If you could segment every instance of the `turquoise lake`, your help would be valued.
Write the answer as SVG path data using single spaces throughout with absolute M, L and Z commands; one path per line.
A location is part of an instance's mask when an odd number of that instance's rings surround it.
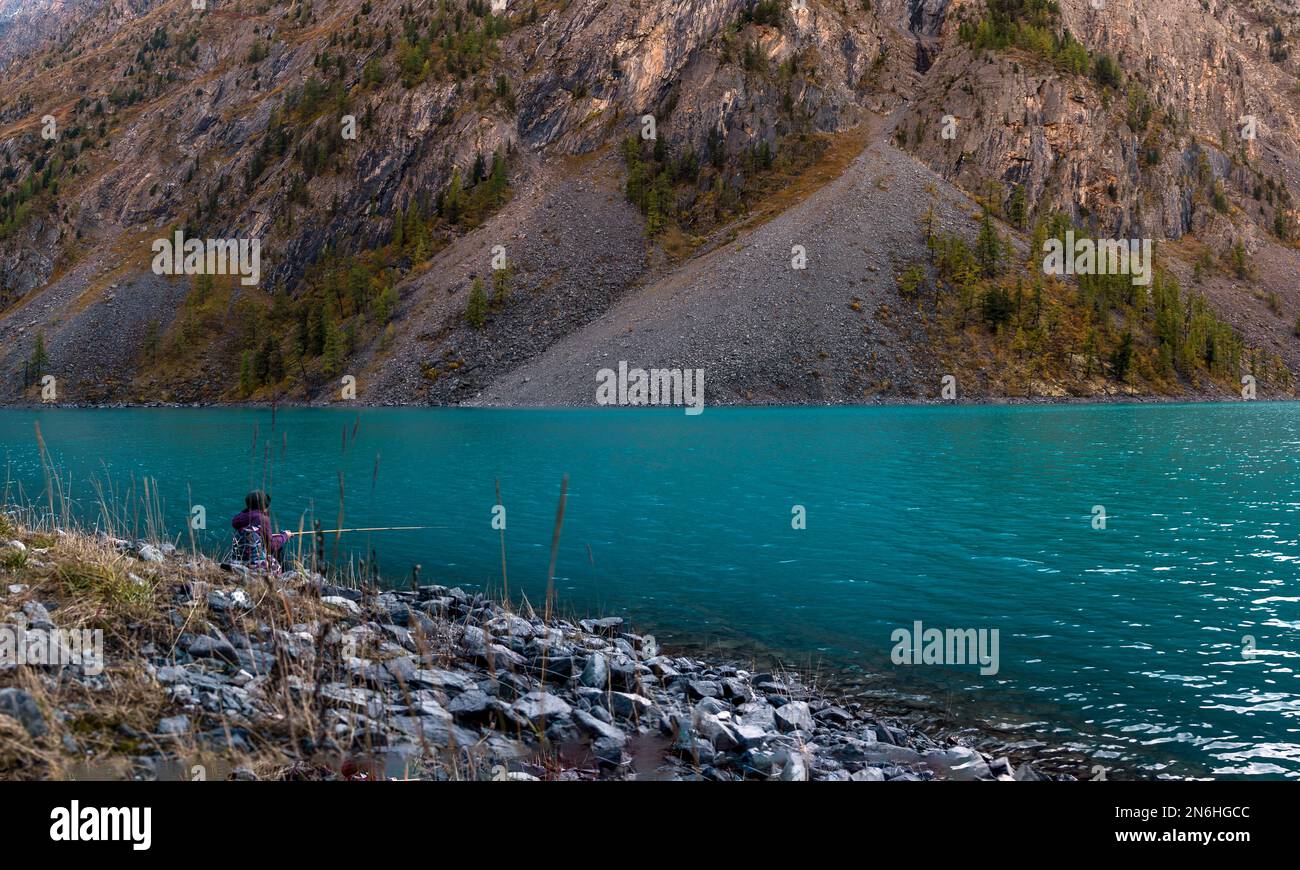
M 0 449 L 13 499 L 20 481 L 27 499 L 39 499 L 42 478 L 34 422 L 87 521 L 97 515 L 93 478 L 124 490 L 147 475 L 157 479 L 171 533 L 184 539 L 190 503 L 207 509 L 205 548 L 215 553 L 228 543 L 228 523 L 251 486 L 271 490 L 277 525 L 295 528 L 317 515 L 328 529 L 337 524 L 342 473 L 345 526 L 428 525 L 427 531 L 343 535 L 343 550 L 374 549 L 386 574 L 400 580 L 419 562 L 422 582 L 501 589 L 501 543 L 490 523 L 500 481 L 510 590 L 542 602 L 562 477 L 570 478 L 555 580 L 562 608 L 575 614 L 622 614 L 661 638 L 773 650 L 797 665 L 871 676 L 881 687 L 1016 728 L 1021 737 L 1077 747 L 1097 761 L 1177 776 L 1300 777 L 1300 535 L 1297 531 L 1300 404 L 708 409 L 698 417 L 677 410 L 280 409 L 240 409 L 0 410 Z M 976 666 L 893 665 L 891 632 L 919 621 L 926 627 L 999 630 L 998 674 L 982 677 Z M 791 528 L 795 505 L 806 510 L 806 529 Z M 1105 528 L 1094 528 L 1095 506 L 1105 510 Z

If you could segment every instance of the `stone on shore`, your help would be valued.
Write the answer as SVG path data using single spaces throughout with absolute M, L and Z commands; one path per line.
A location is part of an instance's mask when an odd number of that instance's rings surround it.
M 814 727 L 813 719 L 808 703 L 801 701 L 791 701 L 777 708 L 774 712 L 774 716 L 777 727 L 783 732 L 802 731 L 811 732 Z
M 572 711 L 571 706 L 556 695 L 545 692 L 535 691 L 527 694 L 512 705 L 514 711 L 535 725 L 558 718 L 568 718 Z
M 602 653 L 595 652 L 588 658 L 579 678 L 579 683 L 584 686 L 595 688 L 606 688 L 609 677 L 608 661 Z
M 184 715 L 179 715 L 162 719 L 159 723 L 158 728 L 158 733 L 165 735 L 180 735 L 188 733 L 190 729 L 190 720 L 188 716 Z
M 753 674 L 735 664 L 665 654 L 653 638 L 632 633 L 619 616 L 575 621 L 515 613 L 480 593 L 439 586 L 377 591 L 342 588 L 304 568 L 280 577 L 277 595 L 265 596 L 260 576 L 249 572 L 235 587 L 199 558 L 186 563 L 155 546 L 163 562 L 146 558 L 151 546 L 122 542 L 113 551 L 154 563 L 135 584 L 148 589 L 163 613 L 135 649 L 159 711 L 149 723 L 118 724 L 113 739 L 154 754 L 133 759 L 134 776 L 149 778 L 192 740 L 205 752 L 279 751 L 295 772 L 312 766 L 302 758 L 365 756 L 400 774 L 458 779 L 468 771 L 496 779 L 663 778 L 681 780 L 874 781 L 1051 779 L 1017 758 L 1017 764 L 866 715 L 861 702 L 824 693 L 790 672 Z M 52 691 L 40 701 L 17 687 L 0 690 L 0 711 L 8 735 L 58 736 L 42 743 L 84 757 L 89 741 L 67 724 L 81 714 L 70 709 L 42 710 L 61 680 L 80 680 L 93 696 L 106 680 L 77 668 L 31 669 Z M 9 585 L 1 618 L 19 629 L 52 628 L 75 609 L 35 581 Z M 295 734 L 285 710 L 311 709 L 319 721 Z M 340 769 L 325 774 L 345 778 L 356 775 Z
M 340 596 L 325 596 L 320 599 L 321 603 L 328 607 L 346 612 L 352 615 L 360 615 L 360 608 L 355 602 Z
M 48 732 L 45 718 L 35 700 L 28 692 L 15 688 L 0 689 L 0 715 L 11 717 L 19 722 L 32 738 L 40 737 Z
M 228 641 L 206 636 L 195 636 L 185 649 L 188 653 L 196 658 L 211 657 L 220 658 L 229 662 L 238 662 L 238 655 L 233 645 Z
M 159 548 L 149 544 L 145 544 L 137 550 L 137 557 L 142 561 L 159 564 L 165 562 L 165 557 L 163 553 Z

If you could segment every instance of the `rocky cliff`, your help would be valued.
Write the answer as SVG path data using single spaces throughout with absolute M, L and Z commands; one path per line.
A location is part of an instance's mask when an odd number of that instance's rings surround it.
M 942 373 L 959 374 L 965 396 L 1235 395 L 1240 374 L 1257 377 L 1262 395 L 1289 395 L 1300 356 L 1296 191 L 1300 169 L 1295 7 L 1281 2 L 1065 0 L 795 2 L 603 0 L 472 2 L 141 2 L 35 0 L 0 4 L 0 183 L 0 397 L 38 401 L 41 374 L 55 375 L 59 401 L 338 401 L 342 376 L 356 376 L 360 403 L 590 403 L 595 368 L 611 361 L 712 368 L 710 401 L 869 401 L 935 398 Z M 1101 298 L 1032 273 L 1023 260 L 1052 220 L 1098 237 L 1153 238 L 1178 309 L 1157 293 Z M 155 274 L 152 244 L 177 232 L 203 239 L 259 239 L 260 281 Z M 975 248 L 982 213 L 1002 245 L 986 275 L 954 271 L 935 238 L 962 236 Z M 1004 318 L 999 299 L 1022 293 L 1039 306 Z

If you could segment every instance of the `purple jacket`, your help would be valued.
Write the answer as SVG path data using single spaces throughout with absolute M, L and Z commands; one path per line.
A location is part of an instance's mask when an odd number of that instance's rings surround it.
M 237 532 L 251 526 L 256 526 L 260 531 L 264 546 L 271 555 L 277 555 L 287 541 L 286 535 L 271 532 L 271 522 L 267 514 L 259 510 L 243 510 L 232 519 L 231 525 Z

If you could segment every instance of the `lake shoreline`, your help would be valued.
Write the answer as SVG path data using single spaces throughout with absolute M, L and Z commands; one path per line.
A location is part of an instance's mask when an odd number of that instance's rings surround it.
M 658 630 L 665 647 L 705 661 L 740 661 L 752 670 L 787 670 L 795 672 L 840 704 L 853 702 L 898 726 L 905 725 L 938 740 L 955 741 L 979 751 L 987 757 L 1006 757 L 1015 765 L 1030 763 L 1036 770 L 1056 777 L 1089 780 L 1101 775 L 1110 779 L 1143 780 L 1154 777 L 1134 763 L 1107 760 L 1101 771 L 1096 760 L 1075 741 L 1065 741 L 1047 732 L 1062 724 L 1055 720 L 1047 727 L 1034 727 L 1034 723 L 1010 723 L 1013 710 L 974 695 L 958 707 L 940 701 L 937 693 L 929 689 L 922 690 L 918 681 L 809 656 L 769 647 L 754 637 L 733 637 L 724 642 L 719 637 L 702 638 L 693 633 L 661 626 Z
M 77 533 L 30 531 L 8 520 L 0 541 L 0 627 L 32 638 L 98 626 L 108 636 L 99 674 L 90 658 L 0 667 L 0 778 L 167 778 L 198 765 L 235 779 L 427 779 L 1002 780 L 1063 779 L 924 731 L 815 686 L 791 671 L 755 672 L 728 661 L 708 661 L 661 650 L 653 638 L 630 631 L 622 618 L 552 619 L 453 587 L 431 585 L 400 591 L 345 589 L 306 569 L 273 580 L 159 545 Z
M 805 403 L 739 402 L 706 403 L 703 409 L 814 408 L 823 409 L 840 408 L 951 407 L 981 408 L 1053 406 L 1118 406 L 1252 404 L 1280 404 L 1300 402 L 1300 396 L 1261 397 L 1247 400 L 1227 394 L 1202 393 L 1173 396 L 1150 395 L 1007 397 L 960 398 L 952 400 L 932 399 L 900 399 L 886 398 L 868 402 Z M 0 401 L 0 409 L 33 410 L 38 408 L 91 410 L 122 409 L 408 409 L 447 410 L 455 409 L 539 411 L 574 410 L 634 410 L 635 406 L 602 406 L 595 403 L 546 405 L 478 403 L 474 400 L 453 404 L 393 403 L 368 403 L 356 400 L 343 401 L 211 402 L 100 402 L 92 403 Z M 681 407 L 659 407 L 655 410 L 681 412 Z

